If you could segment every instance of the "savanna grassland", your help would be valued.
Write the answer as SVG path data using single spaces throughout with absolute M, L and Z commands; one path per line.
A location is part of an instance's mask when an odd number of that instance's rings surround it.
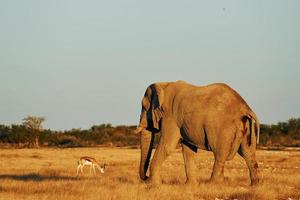
M 197 158 L 197 166 L 199 170 L 197 174 L 198 185 L 194 186 L 188 186 L 184 185 L 185 177 L 182 154 L 180 149 L 176 150 L 165 162 L 162 168 L 163 180 L 163 184 L 159 186 L 151 186 L 140 182 L 138 175 L 138 169 L 140 152 L 138 149 L 104 148 L 70 148 L 66 149 L 52 148 L 44 148 L 40 149 L 0 149 L 0 199 L 10 200 L 19 199 L 61 199 L 65 200 L 94 199 L 290 199 L 300 199 L 300 151 L 257 151 L 257 159 L 263 175 L 263 180 L 260 185 L 253 187 L 249 186 L 248 170 L 244 161 L 241 157 L 237 156 L 231 161 L 226 163 L 225 171 L 226 181 L 224 185 L 216 184 L 209 184 L 206 182 L 209 178 L 212 169 L 213 161 L 213 157 L 212 153 L 204 151 L 199 151 Z M 89 175 L 89 167 L 84 168 L 85 174 L 76 178 L 76 170 L 78 158 L 86 155 L 94 157 L 101 163 L 105 162 L 109 165 L 104 174 Z

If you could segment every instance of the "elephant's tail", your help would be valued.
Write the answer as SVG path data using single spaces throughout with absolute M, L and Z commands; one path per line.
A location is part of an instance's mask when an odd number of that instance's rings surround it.
M 260 125 L 259 120 L 255 114 L 256 113 L 251 112 L 253 113 L 250 113 L 250 117 L 251 117 L 250 121 L 251 133 L 251 140 L 254 144 L 256 141 L 256 144 L 259 144 L 259 140 L 260 128 L 259 129 Z M 256 136 L 256 140 L 255 142 L 255 137 L 253 136 Z
M 252 144 L 259 144 L 260 128 L 260 123 L 257 117 L 254 112 L 251 112 L 247 117 L 249 121 L 250 134 L 249 147 Z M 256 137 L 256 141 L 255 139 Z

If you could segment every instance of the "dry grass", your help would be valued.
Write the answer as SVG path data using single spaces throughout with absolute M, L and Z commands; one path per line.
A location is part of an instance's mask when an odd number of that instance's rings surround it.
M 139 150 L 135 149 L 99 148 L 47 149 L 0 149 L 0 199 L 7 199 L 11 200 L 16 199 L 61 199 L 68 200 L 72 199 L 76 200 L 85 199 L 290 199 L 300 199 L 300 151 L 258 151 L 257 154 L 259 165 L 263 173 L 263 181 L 259 186 L 251 187 L 249 185 L 248 171 L 243 160 L 238 156 L 226 164 L 225 172 L 225 176 L 228 177 L 225 185 L 215 185 L 206 183 L 210 175 L 213 163 L 213 157 L 210 152 L 200 151 L 197 157 L 197 162 L 199 171 L 197 175 L 199 185 L 195 186 L 187 186 L 183 184 L 185 180 L 184 168 L 182 156 L 179 149 L 167 159 L 162 169 L 163 179 L 164 184 L 160 186 L 150 186 L 140 182 L 138 176 Z M 89 175 L 86 167 L 86 174 L 76 178 L 76 162 L 79 157 L 84 155 L 93 156 L 99 160 L 108 163 L 108 168 L 105 174 Z

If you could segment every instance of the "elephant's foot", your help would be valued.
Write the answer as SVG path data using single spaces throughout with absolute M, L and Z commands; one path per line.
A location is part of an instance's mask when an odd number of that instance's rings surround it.
M 148 177 L 150 178 L 148 178 L 143 182 L 146 183 L 148 185 L 154 186 L 162 184 L 162 182 L 160 178 Z
M 198 184 L 197 180 L 195 179 L 187 179 L 185 183 L 185 185 L 192 186 L 194 186 Z
M 256 169 L 253 173 L 250 173 L 251 185 L 252 186 L 258 185 L 262 180 L 261 181 L 262 175 L 261 173 L 258 169 L 257 171 L 257 166 Z
M 219 177 L 214 176 L 210 178 L 208 182 L 208 183 L 213 184 L 221 184 L 225 182 L 225 180 L 224 176 L 217 176 Z
M 252 179 L 251 182 L 251 186 L 256 186 L 260 183 L 260 179 L 258 178 L 254 178 L 256 179 Z

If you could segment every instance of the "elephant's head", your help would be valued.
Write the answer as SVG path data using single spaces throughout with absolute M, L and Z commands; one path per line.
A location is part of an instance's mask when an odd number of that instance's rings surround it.
M 162 83 L 156 83 L 158 84 L 153 84 L 148 87 L 142 100 L 142 108 L 140 118 L 140 122 L 136 130 L 136 132 L 141 134 L 141 149 L 140 172 L 140 178 L 144 180 L 147 179 L 146 174 L 150 161 L 151 154 L 153 146 L 154 137 L 154 133 L 159 132 L 160 128 L 160 120 L 162 119 L 164 112 L 166 108 L 163 106 L 164 100 L 164 93 L 163 89 L 166 84 Z

